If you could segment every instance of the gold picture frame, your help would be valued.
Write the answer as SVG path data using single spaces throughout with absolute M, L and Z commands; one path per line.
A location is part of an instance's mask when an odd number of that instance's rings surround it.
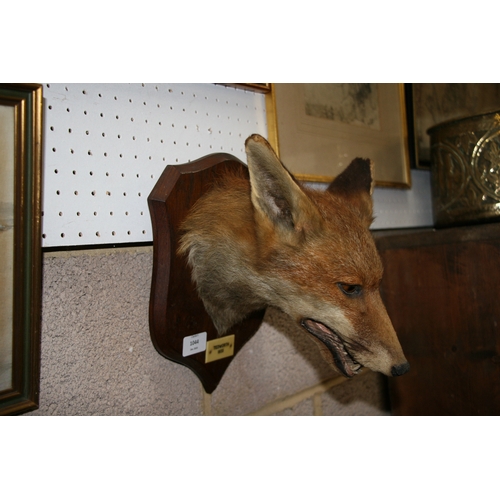
M 283 163 L 298 179 L 313 182 L 329 182 L 345 168 L 355 156 L 370 158 L 374 163 L 375 185 L 388 187 L 411 188 L 410 156 L 408 138 L 408 126 L 404 84 L 301 84 L 273 83 L 266 97 L 269 140 L 278 152 Z M 352 109 L 337 110 L 325 102 L 331 92 L 338 97 L 337 104 L 347 104 L 352 108 L 358 106 L 364 111 L 365 100 L 361 104 L 356 93 L 370 94 L 371 115 L 366 123 L 361 119 L 353 118 Z M 323 87 L 316 102 L 316 96 L 311 97 L 317 90 L 311 86 L 338 86 L 338 89 Z
M 0 415 L 11 415 L 24 413 L 38 408 L 40 373 L 41 273 L 41 226 L 42 86 L 37 84 L 0 84 L 0 256 L 0 379 Z

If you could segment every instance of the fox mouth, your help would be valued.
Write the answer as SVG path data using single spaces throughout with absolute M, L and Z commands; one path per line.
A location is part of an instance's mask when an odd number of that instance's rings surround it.
M 324 344 L 332 355 L 335 365 L 343 375 L 350 378 L 357 374 L 364 366 L 357 362 L 349 352 L 345 343 L 338 333 L 321 323 L 317 321 L 308 318 L 301 321 L 301 326 L 305 328 L 308 332 Z

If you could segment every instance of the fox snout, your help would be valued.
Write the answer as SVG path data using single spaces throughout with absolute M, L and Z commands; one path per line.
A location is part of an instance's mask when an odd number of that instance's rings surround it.
M 323 357 L 334 369 L 346 377 L 350 378 L 361 372 L 364 367 L 393 377 L 403 375 L 409 371 L 410 366 L 405 358 L 398 340 L 391 323 L 384 309 L 379 309 L 378 314 L 373 315 L 375 319 L 379 318 L 381 321 L 378 326 L 364 323 L 362 315 L 356 315 L 349 320 L 345 315 L 338 312 L 322 322 L 308 318 L 300 321 L 300 325 L 309 333 L 318 346 Z M 356 324 L 356 319 L 361 319 L 361 323 Z

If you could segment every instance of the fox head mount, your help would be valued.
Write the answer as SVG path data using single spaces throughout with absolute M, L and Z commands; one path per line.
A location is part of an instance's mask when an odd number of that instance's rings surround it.
M 267 141 L 259 135 L 252 135 L 245 141 L 249 178 L 229 172 L 194 205 L 181 227 L 183 233 L 178 250 L 179 255 L 186 256 L 197 291 L 219 334 L 223 335 L 232 327 L 254 311 L 270 306 L 276 307 L 292 317 L 317 344 L 324 358 L 338 371 L 348 378 L 356 375 L 363 366 L 390 376 L 402 375 L 410 369 L 380 296 L 379 287 L 382 276 L 382 265 L 369 229 L 372 221 L 372 166 L 369 160 L 357 158 L 323 191 L 309 189 L 299 183 L 283 165 Z

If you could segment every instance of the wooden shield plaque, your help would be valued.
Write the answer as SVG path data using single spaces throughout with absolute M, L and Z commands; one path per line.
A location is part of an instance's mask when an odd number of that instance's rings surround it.
M 148 203 L 153 227 L 153 269 L 149 313 L 151 339 L 158 352 L 170 360 L 188 367 L 197 375 L 207 393 L 211 393 L 215 390 L 230 362 L 247 341 L 251 338 L 261 325 L 265 309 L 254 312 L 243 321 L 233 327 L 222 338 L 218 337 L 216 329 L 201 300 L 191 279 L 191 270 L 184 256 L 180 256 L 176 253 L 180 236 L 180 227 L 192 206 L 229 169 L 241 169 L 248 178 L 248 168 L 232 155 L 221 153 L 207 156 L 200 159 L 183 165 L 167 166 L 148 197 Z M 203 347 L 205 340 L 208 346 L 213 345 L 218 338 L 221 345 L 230 345 L 232 354 L 220 359 L 211 355 Z M 190 351 L 189 344 L 194 344 L 195 348 Z M 215 349 L 220 347 L 216 341 Z

